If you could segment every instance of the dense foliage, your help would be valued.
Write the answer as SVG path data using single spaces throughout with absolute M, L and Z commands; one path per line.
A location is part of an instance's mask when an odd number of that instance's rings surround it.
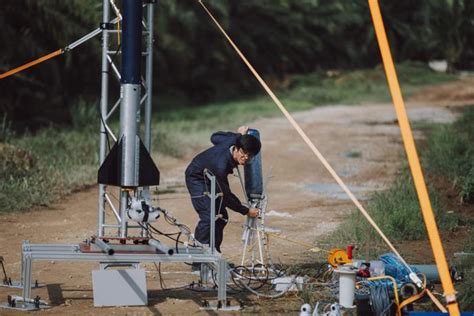
M 288 74 L 307 73 L 322 69 L 362 68 L 375 66 L 380 60 L 366 0 L 289 0 L 255 1 L 207 0 L 208 5 L 257 69 L 275 84 L 283 82 Z M 213 100 L 228 99 L 257 91 L 259 87 L 195 1 L 160 0 L 156 7 L 155 77 L 156 91 L 177 103 L 194 105 Z M 0 81 L 0 111 L 7 114 L 16 129 L 24 125 L 31 128 L 71 119 L 69 109 L 78 103 L 79 98 L 97 101 L 99 95 L 100 67 L 100 39 L 96 38 L 71 52 L 9 78 Z M 473 36 L 474 2 L 464 0 L 393 1 L 380 0 L 381 6 L 394 55 L 397 61 L 442 58 L 448 60 L 452 66 L 467 67 L 474 54 L 474 45 L 467 40 Z M 97 27 L 101 19 L 101 0 L 8 0 L 3 2 L 0 14 L 0 39 L 3 44 L 0 56 L 0 73 L 65 46 Z

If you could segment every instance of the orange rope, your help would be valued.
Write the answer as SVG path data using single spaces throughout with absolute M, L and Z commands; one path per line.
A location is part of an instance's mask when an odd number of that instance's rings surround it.
M 197 0 L 202 7 L 236 52 L 249 69 L 254 76 L 264 89 L 302 138 L 314 154 L 333 177 L 339 185 L 365 217 L 372 226 L 378 233 L 388 246 L 397 256 L 410 271 L 412 270 L 395 247 L 381 230 L 359 201 L 349 189 L 326 159 L 320 152 L 299 125 L 292 116 L 250 63 L 216 19 L 201 0 Z
M 60 49 L 58 50 L 53 52 L 40 58 L 18 67 L 10 70 L 2 74 L 0 74 L 0 79 L 3 79 L 35 65 L 50 59 L 56 56 L 60 55 L 64 53 L 64 49 Z
M 429 289 L 426 289 L 426 293 L 441 312 L 445 313 L 449 312 L 447 310 L 441 303 L 434 295 Z

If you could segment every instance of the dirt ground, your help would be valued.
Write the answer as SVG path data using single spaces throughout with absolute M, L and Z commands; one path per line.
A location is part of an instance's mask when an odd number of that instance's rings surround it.
M 259 129 L 262 138 L 264 175 L 272 174 L 267 188 L 269 199 L 267 225 L 281 231 L 280 236 L 316 246 L 318 238 L 332 231 L 355 208 L 326 170 L 284 118 L 268 118 L 249 123 L 250 127 Z M 364 202 L 374 191 L 383 189 L 391 182 L 405 157 L 395 112 L 391 104 L 319 107 L 309 111 L 296 113 L 294 117 L 355 195 Z M 52 304 L 52 309 L 37 313 L 79 315 L 175 315 L 199 313 L 216 314 L 198 310 L 203 294 L 187 290 L 161 291 L 155 266 L 146 264 L 149 302 L 147 307 L 94 308 L 91 278 L 91 271 L 98 268 L 97 263 L 49 262 L 34 262 L 33 279 L 48 284 L 47 288 L 33 289 L 33 296 L 38 295 Z M 50 207 L 0 216 L 0 256 L 4 256 L 7 273 L 15 280 L 19 280 L 21 243 L 24 239 L 34 243 L 78 243 L 96 233 L 97 219 L 98 190 L 95 186 L 63 199 Z M 465 78 L 458 81 L 423 90 L 411 98 L 407 104 L 410 122 L 450 122 L 456 117 L 449 105 L 474 104 L 474 78 Z M 154 157 L 162 173 L 160 190 L 170 193 L 160 194 L 157 203 L 174 214 L 180 221 L 194 228 L 197 217 L 191 206 L 184 184 L 184 169 L 194 154 L 190 153 L 179 159 L 159 155 Z M 238 262 L 241 245 L 241 235 L 244 216 L 230 211 L 231 220 L 225 231 L 223 254 L 232 262 Z M 273 237 L 271 247 L 274 260 L 286 263 L 308 262 L 308 247 Z M 255 301 L 249 296 L 250 306 L 244 309 L 243 313 L 298 313 L 300 302 L 294 299 L 289 303 L 283 299 L 271 303 Z M 182 264 L 162 264 L 163 280 L 170 287 L 185 285 L 198 278 L 190 273 L 190 267 Z M 21 295 L 21 290 L 0 288 L 0 303 L 6 302 L 8 294 Z M 229 177 L 235 192 L 241 192 L 237 177 Z M 15 315 L 21 312 L 0 310 L 0 315 Z

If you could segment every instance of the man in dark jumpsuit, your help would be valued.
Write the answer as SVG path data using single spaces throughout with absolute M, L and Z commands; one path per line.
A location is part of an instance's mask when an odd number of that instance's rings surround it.
M 249 127 L 243 126 L 239 128 L 238 133 L 228 132 L 216 132 L 211 137 L 211 141 L 214 146 L 202 152 L 195 157 L 185 171 L 186 185 L 191 196 L 193 206 L 199 215 L 199 221 L 195 231 L 195 238 L 203 244 L 210 244 L 210 198 L 203 193 L 210 191 L 210 182 L 203 172 L 207 170 L 216 177 L 216 193 L 223 193 L 222 197 L 216 199 L 216 215 L 218 219 L 215 222 L 215 246 L 217 251 L 221 252 L 220 248 L 223 238 L 223 231 L 228 219 L 227 207 L 244 215 L 255 217 L 258 215 L 259 210 L 255 208 L 249 208 L 243 205 L 240 201 L 230 190 L 227 176 L 233 173 L 233 169 L 239 165 L 244 165 L 254 156 L 260 151 L 261 145 L 259 140 L 256 137 L 246 134 Z

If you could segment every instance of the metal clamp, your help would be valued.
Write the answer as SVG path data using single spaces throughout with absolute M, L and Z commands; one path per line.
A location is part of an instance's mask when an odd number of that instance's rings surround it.
M 114 29 L 114 24 L 109 22 L 102 22 L 99 24 L 99 28 L 102 30 L 110 30 Z

